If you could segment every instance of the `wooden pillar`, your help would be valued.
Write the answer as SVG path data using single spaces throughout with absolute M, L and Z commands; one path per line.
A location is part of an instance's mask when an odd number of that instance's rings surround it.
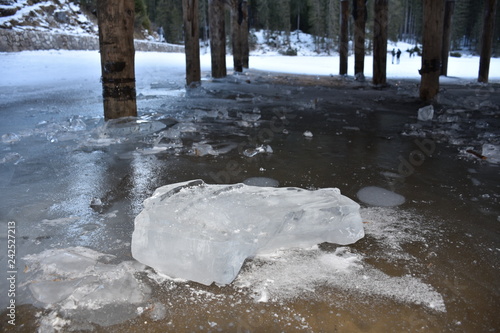
M 492 53 L 492 48 L 494 33 L 495 19 L 497 3 L 497 0 L 484 0 L 484 20 L 482 38 L 480 61 L 479 73 L 478 78 L 478 82 L 487 83 L 489 79 L 489 75 L 490 61 Z
M 374 24 L 373 51 L 373 85 L 385 85 L 387 80 L 386 79 L 387 55 L 388 18 L 388 0 L 374 0 L 374 9 L 375 13 Z
M 244 21 L 243 21 L 241 25 L 242 27 L 241 33 L 242 49 L 243 54 L 242 59 L 242 67 L 248 69 L 249 67 L 249 54 L 250 50 L 249 41 L 249 35 L 248 6 L 248 2 L 247 0 L 243 0 L 241 9 L 242 11 L 242 17 Z
M 340 45 L 339 49 L 340 61 L 339 75 L 347 75 L 348 71 L 348 31 L 349 9 L 349 4 L 348 0 L 341 0 L 341 7 L 340 30 Z
M 366 2 L 368 0 L 353 0 L 353 15 L 355 27 L 354 28 L 354 50 L 355 56 L 354 73 L 357 80 L 364 81 L 364 70 L 365 48 L 365 29 L 367 17 Z
M 211 58 L 212 78 L 221 78 L 226 77 L 227 73 L 226 64 L 226 47 L 225 24 L 225 13 L 224 0 L 209 0 L 209 16 L 210 38 Z
M 244 67 L 248 68 L 248 54 L 249 50 L 248 41 L 248 23 L 247 0 L 231 0 L 231 16 L 232 38 L 233 60 L 234 68 L 235 72 L 242 72 Z
M 441 71 L 441 64 L 442 38 L 444 14 L 444 7 L 445 0 L 423 0 L 423 40 L 422 67 L 419 71 L 421 76 L 420 93 L 421 100 L 431 100 L 439 93 L 439 78 Z
M 450 47 L 451 39 L 451 35 L 452 19 L 454 11 L 455 4 L 455 0 L 447 0 L 445 6 L 444 18 L 443 35 L 442 47 L 441 62 L 442 62 L 441 67 L 441 75 L 447 76 L 448 62 Z
M 198 8 L 198 0 L 182 0 L 184 26 L 185 44 L 186 66 L 186 82 L 188 87 L 193 85 L 195 85 L 201 81 L 200 57 L 199 42 L 199 31 Z
M 103 94 L 104 116 L 106 120 L 137 115 L 135 79 L 135 64 L 134 60 L 135 54 L 133 35 L 134 29 L 134 0 L 101 0 L 97 2 L 97 9 L 99 33 L 99 44 L 100 50 Z

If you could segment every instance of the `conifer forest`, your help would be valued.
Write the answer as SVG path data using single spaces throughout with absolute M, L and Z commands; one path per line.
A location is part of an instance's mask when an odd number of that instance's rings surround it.
M 298 29 L 315 37 L 318 51 L 337 51 L 339 42 L 340 16 L 340 0 L 248 0 L 250 29 L 270 31 L 268 35 L 270 40 L 275 33 L 289 34 Z M 479 52 L 483 19 L 482 21 L 484 1 L 472 0 L 455 0 L 454 12 L 452 22 L 451 49 L 455 51 Z M 150 29 L 164 27 L 166 40 L 171 43 L 183 43 L 182 22 L 182 6 L 180 0 L 136 0 L 136 13 L 141 21 L 147 21 Z M 422 21 L 422 0 L 389 0 L 389 18 L 388 37 L 390 41 L 403 41 L 416 44 L 421 43 Z M 200 37 L 204 39 L 209 38 L 208 10 L 208 0 L 199 0 Z M 367 20 L 367 52 L 371 52 L 370 38 L 373 32 L 373 0 L 367 0 L 368 15 Z M 500 23 L 495 26 L 494 48 L 493 52 L 494 56 L 500 55 Z M 496 10 L 496 22 L 500 22 L 500 10 Z M 353 24 L 349 25 L 350 33 L 352 37 Z M 352 1 L 350 4 L 352 12 Z

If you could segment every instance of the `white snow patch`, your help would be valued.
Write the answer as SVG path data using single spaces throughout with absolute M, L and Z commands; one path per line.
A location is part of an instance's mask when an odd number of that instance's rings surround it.
M 237 277 L 234 283 L 236 287 L 248 289 L 254 294 L 257 301 L 280 301 L 313 295 L 321 297 L 316 291 L 319 287 L 330 287 L 349 292 L 356 296 L 362 296 L 373 295 L 391 298 L 399 302 L 419 304 L 441 312 L 446 310 L 442 296 L 431 286 L 414 277 L 408 275 L 397 277 L 390 276 L 378 270 L 363 262 L 363 255 L 351 252 L 348 247 L 339 247 L 332 253 L 315 249 L 307 251 L 301 250 L 280 251 L 273 257 L 257 257 L 251 265 Z

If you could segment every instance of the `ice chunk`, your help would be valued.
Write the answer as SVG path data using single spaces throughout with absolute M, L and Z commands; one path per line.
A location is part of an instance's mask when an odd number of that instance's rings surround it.
M 22 159 L 21 155 L 17 153 L 11 152 L 12 153 L 7 153 L 5 156 L 0 159 L 0 164 L 10 163 L 15 164 L 16 164 Z
M 308 138 L 312 138 L 313 136 L 312 132 L 310 131 L 305 131 L 303 134 L 304 137 Z
M 72 117 L 68 120 L 68 131 L 81 131 L 86 130 L 87 127 L 84 121 L 80 118 L 76 116 Z
M 262 145 L 255 148 L 249 148 L 243 151 L 243 155 L 247 157 L 253 157 L 261 153 L 266 153 L 270 154 L 273 153 L 272 147 L 268 145 Z
M 2 142 L 5 143 L 14 143 L 20 141 L 20 139 L 18 135 L 14 133 L 7 133 L 2 135 Z
M 181 135 L 181 131 L 179 129 L 175 128 L 170 128 L 166 130 L 161 132 L 159 137 L 161 141 L 161 138 L 175 139 L 179 139 Z M 159 143 L 159 140 L 158 141 Z
M 193 151 L 193 154 L 197 156 L 201 156 L 210 155 L 217 156 L 218 154 L 217 150 L 215 150 L 213 146 L 207 143 L 200 142 L 198 143 L 193 143 L 192 147 Z
M 434 113 L 434 109 L 432 105 L 428 105 L 428 106 L 423 107 L 418 110 L 418 120 L 423 121 L 430 121 L 433 119 Z
M 176 124 L 172 127 L 171 128 L 178 131 L 182 133 L 189 132 L 196 132 L 198 131 L 198 127 L 196 124 L 189 122 L 181 122 Z
M 482 149 L 482 155 L 487 158 L 485 159 L 490 162 L 492 162 L 490 163 L 500 164 L 500 145 L 487 144 L 483 144 Z
M 98 309 L 111 304 L 137 304 L 147 301 L 150 291 L 148 287 L 135 278 L 134 274 L 145 267 L 134 261 L 126 261 L 119 264 L 105 264 L 97 260 L 108 259 L 113 257 L 82 247 L 46 250 L 41 253 L 24 257 L 28 264 L 29 272 L 34 272 L 35 276 L 28 286 L 35 300 L 45 304 L 51 304 L 61 309 Z
M 158 131 L 166 127 L 164 123 L 157 121 L 153 121 L 145 120 L 133 117 L 123 117 L 123 118 L 108 120 L 101 130 L 101 137 L 127 137 L 132 136 L 147 135 Z
M 261 115 L 257 113 L 238 113 L 238 116 L 241 117 L 242 120 L 248 122 L 254 122 L 258 121 L 261 117 Z
M 365 187 L 358 191 L 357 196 L 359 200 L 367 204 L 374 206 L 379 206 L 388 207 L 401 205 L 405 202 L 405 198 L 397 193 L 379 187 L 373 186 Z
M 365 236 L 359 212 L 359 205 L 350 199 L 341 195 L 338 189 L 328 188 L 312 191 L 296 188 L 280 188 L 248 186 L 244 184 L 224 185 L 208 185 L 199 179 L 165 186 L 158 188 L 150 199 L 145 200 L 143 211 L 135 218 L 135 229 L 132 236 L 132 256 L 142 263 L 152 267 L 160 273 L 209 285 L 213 282 L 220 284 L 228 284 L 236 277 L 245 259 L 260 254 L 272 252 L 280 248 L 307 247 L 323 242 L 329 242 L 343 245 L 353 243 Z

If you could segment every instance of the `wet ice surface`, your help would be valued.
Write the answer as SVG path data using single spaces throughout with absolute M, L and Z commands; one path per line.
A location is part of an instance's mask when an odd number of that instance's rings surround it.
M 182 91 L 182 75 L 167 79 L 153 77 L 148 85 L 143 78 L 138 89 L 140 118 L 112 126 L 102 121 L 99 83 L 83 92 L 68 85 L 57 93 L 25 95 L 26 87 L 6 88 L 1 104 L 0 183 L 1 188 L 0 219 L 4 230 L 8 221 L 16 221 L 18 285 L 17 304 L 31 304 L 18 307 L 20 324 L 33 328 L 93 329 L 97 331 L 239 331 L 435 331 L 486 331 L 498 328 L 499 218 L 499 194 L 498 163 L 492 163 L 496 150 L 483 145 L 499 145 L 498 85 L 447 85 L 430 121 L 418 121 L 418 109 L 427 106 L 419 102 L 414 82 L 396 82 L 386 90 L 377 90 L 340 79 L 301 79 L 305 86 L 297 85 L 298 78 L 255 73 L 216 81 L 205 80 L 199 90 Z M 324 244 L 306 249 L 289 249 L 246 261 L 235 281 L 225 287 L 171 279 L 133 261 L 130 250 L 134 219 L 143 208 L 142 203 L 160 186 L 199 178 L 210 184 L 261 183 L 309 189 L 338 187 L 343 194 L 355 200 L 360 189 L 372 186 L 401 195 L 406 201 L 396 207 L 370 207 L 360 201 L 366 237 L 351 246 Z M 6 248 L 6 236 L 1 236 L 2 248 Z M 2 276 L 0 281 L 3 291 L 7 280 Z M 5 268 L 7 258 L 4 251 L 1 261 Z M 134 293 L 123 298 L 123 290 Z M 486 157 L 482 159 L 468 149 Z M 1 297 L 2 307 L 8 299 Z

